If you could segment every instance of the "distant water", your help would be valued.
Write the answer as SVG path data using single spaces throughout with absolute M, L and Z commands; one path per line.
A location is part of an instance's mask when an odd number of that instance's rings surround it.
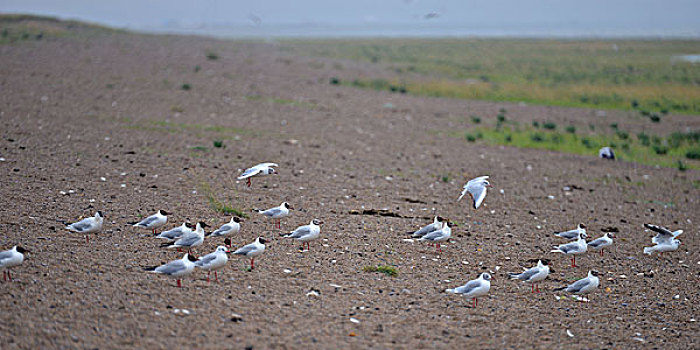
M 679 60 L 680 60 L 692 63 L 700 63 L 700 54 L 696 54 L 694 55 L 682 55 L 674 56 L 674 59 Z
M 212 25 L 190 26 L 167 25 L 155 27 L 126 28 L 135 30 L 156 33 L 187 34 L 210 36 L 222 38 L 290 38 L 294 37 L 305 38 L 401 37 L 488 37 L 541 38 L 689 38 L 700 38 L 700 27 L 669 27 L 665 28 L 629 27 L 593 27 L 585 25 L 566 24 L 497 26 L 437 25 L 424 23 L 384 25 L 375 24 L 348 26 L 336 26 L 320 24 L 260 25 Z

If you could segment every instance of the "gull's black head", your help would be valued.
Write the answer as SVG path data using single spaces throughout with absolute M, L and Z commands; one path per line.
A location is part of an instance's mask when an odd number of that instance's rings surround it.
M 157 211 L 162 215 L 166 216 L 170 214 L 169 213 L 163 210 L 161 210 Z
M 615 234 L 611 232 L 607 232 L 609 233 L 606 233 L 607 237 L 613 239 L 611 238 L 616 238 Z
M 184 222 L 185 226 L 191 229 L 194 229 L 195 227 L 195 225 L 194 225 L 189 222 L 185 222 L 185 224 Z
M 292 209 L 292 207 L 288 204 L 290 203 L 284 202 L 283 205 L 285 207 L 288 209 Z
M 200 227 L 205 228 L 205 227 L 209 227 L 210 226 L 205 223 L 201 221 L 199 223 Z
M 190 261 L 194 262 L 198 260 L 194 255 L 190 254 L 187 255 L 189 261 Z
M 261 244 L 265 244 L 269 242 L 268 241 L 261 237 L 259 237 L 258 240 Z
M 231 239 L 229 238 L 225 238 L 224 243 L 225 245 L 230 246 L 231 244 Z
M 587 226 L 583 223 L 580 223 L 579 226 L 580 228 L 585 229 L 586 227 Z
M 437 216 L 436 219 L 438 222 L 443 222 L 445 219 L 443 217 L 439 216 Z
M 269 168 L 267 171 L 268 174 L 277 174 L 277 173 L 274 168 Z
M 97 211 L 97 216 L 100 217 L 104 217 L 103 213 L 101 211 Z
M 26 253 L 31 252 L 31 251 L 20 246 L 19 245 L 16 249 L 16 251 L 23 254 Z
M 242 220 L 238 217 L 233 217 L 233 221 L 237 223 L 240 223 L 241 221 Z
M 323 224 L 323 221 L 322 221 L 318 219 L 313 219 L 312 222 L 314 225 L 318 225 Z
M 592 270 L 590 271 L 591 275 L 596 276 L 596 277 L 599 276 L 599 272 L 595 270 Z

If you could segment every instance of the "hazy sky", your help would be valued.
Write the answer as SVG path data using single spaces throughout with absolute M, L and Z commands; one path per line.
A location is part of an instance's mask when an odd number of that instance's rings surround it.
M 362 27 L 403 26 L 414 31 L 429 27 L 483 29 L 511 31 L 560 31 L 593 35 L 604 33 L 635 35 L 665 35 L 700 36 L 700 0 L 587 0 L 583 1 L 549 0 L 365 0 L 332 1 L 328 0 L 259 0 L 255 1 L 217 0 L 0 0 L 0 12 L 41 14 L 88 21 L 139 30 L 161 30 L 169 28 L 198 28 L 216 26 L 245 26 L 263 28 L 296 25 L 315 25 L 327 28 L 349 26 Z

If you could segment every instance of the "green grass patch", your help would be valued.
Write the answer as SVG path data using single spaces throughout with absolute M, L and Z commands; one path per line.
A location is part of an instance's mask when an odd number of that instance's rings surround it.
M 700 65 L 678 60 L 676 56 L 700 52 L 700 40 L 638 40 L 502 39 L 463 38 L 458 39 L 374 39 L 282 40 L 280 50 L 315 57 L 327 57 L 368 62 L 386 70 L 392 78 L 358 76 L 341 84 L 364 88 L 411 93 L 416 95 L 511 102 L 604 109 L 643 110 L 664 113 L 700 114 Z
M 510 126 L 482 127 L 472 128 L 466 135 L 466 140 L 470 142 L 476 142 L 480 140 L 490 145 L 508 145 L 516 147 L 542 149 L 567 153 L 596 156 L 600 147 L 609 146 L 613 148 L 618 158 L 627 161 L 650 165 L 657 165 L 685 170 L 690 169 L 700 169 L 700 160 L 692 157 L 700 157 L 700 140 L 698 140 L 698 132 L 680 133 L 673 133 L 665 137 L 651 136 L 644 134 L 637 134 L 638 142 L 629 137 L 620 142 L 619 130 L 617 134 L 596 134 L 578 135 L 568 132 L 559 132 L 555 130 L 537 129 L 527 126 L 521 126 L 514 122 Z M 448 135 L 457 136 L 457 132 L 448 132 Z
M 213 192 L 209 183 L 205 181 L 200 181 L 198 186 L 199 192 L 203 194 L 207 199 L 211 208 L 216 211 L 220 213 L 230 215 L 234 215 L 243 218 L 248 218 L 247 214 L 241 210 L 230 205 L 222 202 L 217 198 L 214 192 Z
M 383 273 L 389 276 L 394 277 L 398 275 L 398 271 L 395 267 L 391 266 L 382 265 L 379 265 L 375 266 L 367 266 L 363 267 L 363 271 L 366 272 L 378 272 Z

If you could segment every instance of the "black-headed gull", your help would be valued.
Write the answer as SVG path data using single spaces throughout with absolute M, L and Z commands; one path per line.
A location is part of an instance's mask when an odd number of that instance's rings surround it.
M 182 248 L 187 248 L 189 253 L 191 253 L 191 249 L 202 244 L 204 240 L 204 236 L 205 234 L 203 228 L 209 226 L 202 222 L 198 222 L 194 231 L 183 234 L 183 236 L 173 242 L 169 242 L 161 244 L 161 247 L 172 248 L 177 248 L 178 250 Z
M 656 236 L 652 238 L 652 242 L 656 244 L 660 243 L 664 241 L 670 241 L 678 236 L 683 233 L 683 230 L 670 231 L 670 230 L 664 227 L 650 224 L 644 224 L 644 227 L 649 229 L 655 232 L 658 232 Z
M 445 220 L 440 216 L 435 216 L 433 221 L 432 223 L 425 226 L 416 231 L 412 231 L 408 232 L 413 238 L 419 238 L 431 232 L 439 230 L 442 228 L 442 222 Z
M 599 157 L 605 159 L 613 160 L 615 159 L 615 155 L 613 151 L 610 147 L 602 147 L 599 151 Z
M 183 258 L 169 262 L 163 265 L 152 267 L 148 267 L 144 268 L 144 270 L 155 273 L 165 275 L 169 277 L 177 279 L 177 286 L 181 288 L 181 278 L 186 276 L 192 273 L 194 269 L 197 259 L 192 255 L 186 253 Z
M 185 221 L 181 226 L 176 227 L 170 230 L 164 231 L 156 235 L 155 237 L 172 241 L 177 239 L 181 237 L 186 233 L 192 232 L 193 226 Z
M 580 233 L 577 241 L 559 245 L 555 247 L 555 249 L 550 252 L 557 252 L 572 256 L 572 267 L 577 267 L 575 264 L 575 255 L 582 254 L 586 252 L 588 246 L 585 239 L 588 236 L 584 233 Z
M 683 230 L 671 231 L 665 227 L 649 224 L 644 224 L 644 227 L 649 229 L 655 232 L 658 232 L 656 236 L 652 238 L 652 242 L 656 244 L 651 247 L 644 247 L 644 253 L 650 255 L 654 252 L 658 252 L 660 255 L 664 252 L 674 251 L 678 249 L 683 243 L 679 240 L 674 238 L 683 233 Z
M 258 237 L 255 242 L 251 243 L 240 248 L 233 252 L 234 255 L 242 255 L 251 258 L 251 270 L 254 269 L 254 258 L 262 254 L 265 250 L 265 244 L 268 241 L 262 238 L 263 237 Z
M 598 272 L 594 270 L 589 271 L 587 277 L 579 280 L 565 287 L 557 288 L 553 290 L 557 291 L 564 290 L 565 292 L 575 294 L 589 294 L 599 286 L 599 281 Z M 587 301 L 591 299 L 588 297 Z
M 167 222 L 167 217 L 168 213 L 163 210 L 159 210 L 157 213 L 150 216 L 136 223 L 132 223 L 132 226 L 142 228 L 153 230 L 152 231 L 154 235 L 156 233 L 156 229 L 166 224 Z
M 261 163 L 254 166 L 245 170 L 241 175 L 237 177 L 238 180 L 247 179 L 247 185 L 249 188 L 252 184 L 250 179 L 255 176 L 262 176 L 266 175 L 277 174 L 276 170 L 273 168 L 280 166 L 275 163 L 271 163 Z
M 536 266 L 526 270 L 519 274 L 515 273 L 508 273 L 512 279 L 518 279 L 532 284 L 532 293 L 540 293 L 538 283 L 543 280 L 548 276 L 550 272 L 550 268 L 539 260 Z
M 476 210 L 481 204 L 485 198 L 488 187 L 492 187 L 488 180 L 489 176 L 481 176 L 468 181 L 464 186 L 461 194 L 457 201 L 461 200 L 468 192 L 473 200 L 473 206 Z
M 218 246 L 216 250 L 213 252 L 201 257 L 195 262 L 195 266 L 207 271 L 207 282 L 209 282 L 210 273 L 213 271 L 215 274 L 215 281 L 219 282 L 218 281 L 218 277 L 217 270 L 218 270 L 225 266 L 228 260 L 228 254 L 229 252 L 226 246 Z
M 24 253 L 31 252 L 31 251 L 19 246 L 15 246 L 11 249 L 0 252 L 0 269 L 3 269 L 3 281 L 8 279 L 12 282 L 12 277 L 9 268 L 23 264 L 24 258 Z M 6 272 L 5 269 L 9 269 Z
M 302 242 L 302 250 L 305 242 L 309 251 L 310 249 L 310 241 L 317 239 L 320 235 L 320 225 L 324 223 L 318 219 L 313 219 L 310 224 L 301 226 L 297 228 L 293 231 L 287 234 L 281 234 L 282 237 L 289 238 L 293 238 L 301 242 Z
M 240 223 L 243 221 L 238 217 L 232 217 L 230 221 L 222 226 L 218 229 L 208 234 L 207 237 L 216 237 L 229 236 L 238 233 L 240 230 Z
M 440 230 L 430 232 L 426 234 L 418 239 L 420 241 L 426 241 L 432 243 L 434 243 L 437 251 L 442 252 L 441 248 L 440 243 L 447 240 L 451 237 L 452 230 L 451 229 L 452 223 L 448 221 L 444 221 L 446 222 L 442 222 L 442 226 Z
M 101 231 L 103 226 L 103 221 L 104 221 L 102 213 L 99 211 L 97 211 L 94 217 L 89 217 L 81 220 L 77 222 L 66 226 L 65 229 L 75 232 L 81 233 L 85 234 L 86 243 L 89 243 L 89 234 L 93 233 L 97 233 Z
M 482 296 L 487 295 L 490 289 L 490 282 L 492 278 L 490 274 L 486 273 L 482 273 L 477 279 L 469 281 L 468 283 L 460 287 L 452 289 L 446 289 L 445 291 L 449 293 L 461 294 L 468 298 L 472 297 L 473 301 L 473 308 L 477 307 L 478 303 L 478 297 Z
M 604 248 L 613 244 L 613 239 L 616 236 L 612 233 L 608 232 L 603 236 L 596 239 L 590 242 L 588 242 L 588 245 L 591 249 L 596 250 L 600 250 L 600 255 L 603 256 L 604 254 Z
M 270 218 L 276 219 L 277 223 L 277 228 L 281 230 L 281 218 L 287 217 L 290 213 L 290 209 L 294 209 L 286 202 L 282 202 L 279 206 L 275 207 L 265 210 L 253 209 L 258 213 Z
M 575 240 L 578 239 L 580 234 L 582 233 L 586 234 L 586 225 L 582 223 L 579 223 L 577 228 L 576 229 L 560 232 L 553 233 L 557 236 L 567 239 L 571 240 Z

